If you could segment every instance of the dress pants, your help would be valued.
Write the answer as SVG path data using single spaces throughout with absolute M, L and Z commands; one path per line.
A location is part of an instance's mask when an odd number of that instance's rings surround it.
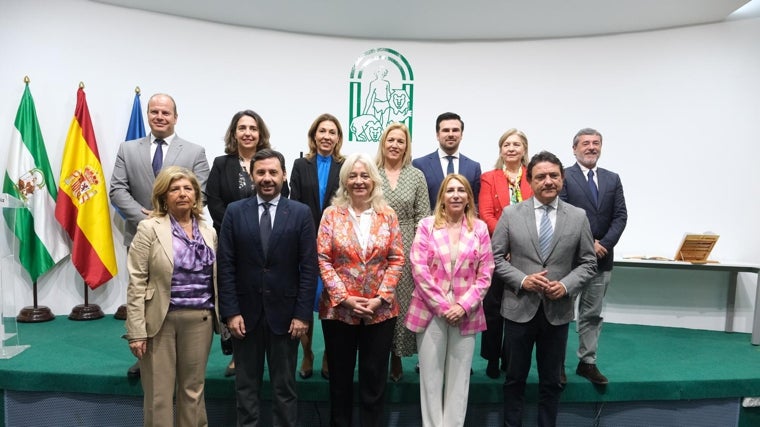
M 542 301 L 535 316 L 527 323 L 519 323 L 506 319 L 508 359 L 506 378 L 504 385 L 504 427 L 518 427 L 522 425 L 522 416 L 524 407 L 526 382 L 530 370 L 533 347 L 536 346 L 536 358 L 539 377 L 538 427 L 555 427 L 562 388 L 560 381 L 560 369 L 566 348 L 568 332 L 568 323 L 556 326 L 549 323 L 545 315 Z
M 483 307 L 486 320 L 487 329 L 481 333 L 481 346 L 480 353 L 481 357 L 487 360 L 505 360 L 505 350 L 506 338 L 504 335 L 504 324 L 505 320 L 501 314 L 501 305 L 504 288 L 503 282 L 494 275 L 489 288 L 483 301 Z
M 186 309 L 170 310 L 166 316 L 163 324 L 156 335 L 147 341 L 147 352 L 140 361 L 141 381 L 144 394 L 144 426 L 174 427 L 173 403 L 176 389 L 176 427 L 189 427 L 208 426 L 204 395 L 205 374 L 213 333 L 213 314 L 210 310 Z
M 579 360 L 585 363 L 592 364 L 596 364 L 598 341 L 602 327 L 603 319 L 601 315 L 602 311 L 604 298 L 608 286 L 611 280 L 611 271 L 599 271 L 582 289 L 578 296 L 578 311 L 577 332 L 579 335 L 579 347 L 577 353 Z
M 459 327 L 451 326 L 442 317 L 434 317 L 425 330 L 417 334 L 417 340 L 420 374 L 420 393 L 423 427 L 460 427 L 464 425 L 467 408 L 472 361 L 475 343 L 475 334 L 461 335 Z
M 290 334 L 277 335 L 272 333 L 264 315 L 252 331 L 248 330 L 245 337 L 241 340 L 233 337 L 233 355 L 235 362 L 235 387 L 236 391 L 238 427 L 249 426 L 255 427 L 262 425 L 260 403 L 260 399 L 265 357 L 269 368 L 270 380 L 273 389 L 272 396 L 272 425 L 276 427 L 295 427 L 297 423 L 298 406 L 295 377 L 299 340 L 291 338 Z
M 359 419 L 362 427 L 382 426 L 384 419 L 385 388 L 387 383 L 389 358 L 396 318 L 392 318 L 379 323 L 352 325 L 336 320 L 323 319 L 322 324 L 330 374 L 329 378 L 330 398 L 330 427 L 347 427 L 352 425 L 354 372 L 358 352 L 359 365 L 358 376 L 360 403 Z

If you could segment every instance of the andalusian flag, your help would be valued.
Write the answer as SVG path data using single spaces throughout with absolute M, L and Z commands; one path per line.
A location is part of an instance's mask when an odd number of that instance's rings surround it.
M 55 215 L 72 240 L 72 263 L 90 288 L 94 289 L 113 278 L 117 272 L 108 203 L 108 195 L 98 150 L 84 91 L 80 86 L 77 95 L 77 103 L 73 120 L 68 133 L 61 166 L 60 184 Z
M 19 240 L 19 260 L 34 282 L 68 254 L 65 236 L 53 215 L 55 207 L 56 187 L 38 121 L 34 102 L 27 83 L 17 113 L 8 155 L 8 162 L 4 179 L 3 192 L 12 195 L 25 203 L 27 209 L 16 209 L 15 221 L 9 217 L 13 214 L 5 210 L 6 223 L 13 228 L 13 232 Z

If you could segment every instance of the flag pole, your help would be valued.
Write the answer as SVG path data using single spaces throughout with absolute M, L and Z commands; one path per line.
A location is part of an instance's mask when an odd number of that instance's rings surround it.
M 71 320 L 83 321 L 86 320 L 96 320 L 104 317 L 104 313 L 98 304 L 89 304 L 89 288 L 83 280 L 84 294 L 84 304 L 81 304 L 74 307 L 68 317 Z
M 33 306 L 27 306 L 21 309 L 20 313 L 17 315 L 16 320 L 23 323 L 35 323 L 53 320 L 55 317 L 51 310 L 46 306 L 38 306 L 38 294 L 37 281 L 33 280 Z M 29 78 L 26 76 L 25 81 Z

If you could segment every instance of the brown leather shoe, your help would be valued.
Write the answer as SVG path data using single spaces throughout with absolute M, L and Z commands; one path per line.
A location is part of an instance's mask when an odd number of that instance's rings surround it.
M 564 386 L 567 384 L 567 379 L 566 375 L 565 368 L 566 367 L 562 366 L 560 374 L 560 383 L 563 387 Z
M 583 362 L 579 362 L 576 370 L 576 374 L 586 378 L 590 381 L 595 384 L 601 385 L 605 385 L 609 382 L 607 378 L 600 372 L 595 364 L 588 364 Z

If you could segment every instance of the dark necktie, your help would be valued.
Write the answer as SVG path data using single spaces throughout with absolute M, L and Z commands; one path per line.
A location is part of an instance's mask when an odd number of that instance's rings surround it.
M 155 141 L 156 145 L 156 149 L 153 156 L 152 165 L 154 176 L 157 176 L 161 169 L 163 164 L 163 146 L 166 142 L 162 139 L 156 139 Z
M 455 173 L 454 172 L 454 165 L 453 161 L 454 157 L 455 156 L 449 155 L 445 157 L 448 159 L 447 171 L 447 175 Z
M 595 206 L 598 206 L 598 189 L 595 182 L 594 181 L 594 172 L 593 170 L 589 170 L 587 175 L 588 179 L 588 183 L 590 192 L 591 192 L 593 201 Z
M 265 255 L 266 255 L 268 247 L 268 241 L 271 234 L 272 229 L 271 224 L 270 209 L 271 203 L 265 202 L 261 204 L 264 210 L 263 211 L 260 218 L 260 235 L 262 243 L 262 247 Z
M 540 223 L 539 232 L 539 245 L 544 261 L 548 256 L 553 233 L 551 222 L 549 218 L 549 211 L 553 208 L 549 205 L 545 205 L 541 208 L 544 210 Z

